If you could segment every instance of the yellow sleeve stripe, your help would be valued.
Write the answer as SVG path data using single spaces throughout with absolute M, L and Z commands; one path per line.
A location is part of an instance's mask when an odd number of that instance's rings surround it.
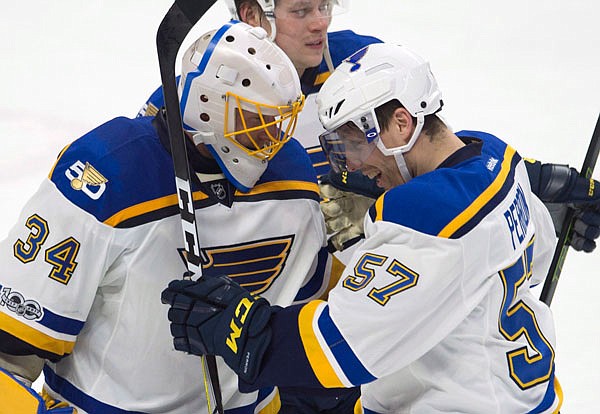
M 281 402 L 279 393 L 278 388 L 274 388 L 273 392 L 263 400 L 257 404 L 255 411 L 258 414 L 279 414 L 281 407 Z
M 315 183 L 303 181 L 276 181 L 257 185 L 248 192 L 247 193 L 243 193 L 237 190 L 235 196 L 250 196 L 254 195 L 280 191 L 300 190 L 305 191 L 310 191 L 319 194 L 319 189 L 317 184 Z
M 0 413 L 38 413 L 42 403 L 41 399 L 33 389 L 25 386 L 19 382 L 12 376 L 2 369 L 0 369 L 0 390 L 3 390 L 0 394 Z
M 63 154 L 71 145 L 72 144 L 69 144 L 63 148 L 60 152 L 58 156 L 50 170 L 49 174 L 48 175 L 48 179 L 52 180 L 51 179 L 55 168 Z
M 171 195 L 148 201 L 129 207 L 118 212 L 104 221 L 104 223 L 110 226 L 115 227 L 119 224 L 127 220 L 152 211 L 156 211 L 171 206 L 178 205 L 179 201 L 176 194 L 171 194 Z M 207 195 L 199 191 L 193 193 L 193 200 L 195 201 L 207 199 Z
M 383 220 L 383 207 L 385 194 L 384 194 L 377 199 L 375 203 L 376 213 L 375 221 L 379 221 Z
M 564 399 L 562 388 L 556 376 L 554 378 L 554 383 L 553 383 L 556 395 L 558 402 L 557 406 L 553 414 L 557 414 L 560 413 L 560 410 L 562 406 Z
M 484 191 L 464 210 L 442 229 L 438 234 L 438 236 L 448 238 L 477 214 L 498 192 L 503 186 L 510 171 L 512 160 L 515 154 L 515 149 L 507 145 L 502 163 L 500 172 L 490 186 Z
M 336 373 L 320 344 L 313 326 L 317 319 L 316 315 L 318 311 L 322 310 L 325 305 L 325 301 L 315 300 L 305 305 L 300 311 L 298 319 L 300 335 L 305 353 L 308 359 L 312 369 L 322 386 L 329 388 L 340 388 L 345 386 Z
M 342 275 L 345 268 L 345 264 L 340 261 L 335 255 L 330 255 L 331 259 L 331 269 L 329 277 L 329 281 L 326 289 L 318 299 L 326 301 L 328 297 L 329 293 L 337 284 Z
M 38 331 L 31 327 L 21 323 L 3 313 L 0 313 L 0 325 L 4 331 L 17 338 L 39 349 L 61 356 L 71 353 L 74 347 L 75 343 L 74 341 L 66 341 L 57 339 Z

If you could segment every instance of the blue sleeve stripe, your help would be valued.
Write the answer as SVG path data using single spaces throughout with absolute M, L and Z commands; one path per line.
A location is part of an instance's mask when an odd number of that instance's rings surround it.
M 327 306 L 326 302 L 318 300 L 314 300 L 309 302 L 301 308 L 298 314 L 298 326 L 300 337 L 305 354 L 315 377 L 323 387 L 330 388 L 338 388 L 351 386 L 348 379 L 344 376 L 341 370 L 319 331 L 318 327 L 315 322 L 318 321 L 319 315 Z
M 350 382 L 354 385 L 359 385 L 374 381 L 377 378 L 371 374 L 360 361 L 332 320 L 329 314 L 329 307 L 326 307 L 319 317 L 318 322 L 319 329 L 339 365 Z
M 328 256 L 328 252 L 326 247 L 322 247 L 318 254 L 318 260 L 317 267 L 314 273 L 307 283 L 300 289 L 293 302 L 299 302 L 307 300 L 316 296 L 321 291 L 325 278 L 325 272 Z
M 70 318 L 56 314 L 44 308 L 44 315 L 39 322 L 42 325 L 56 332 L 74 336 L 78 335 L 84 326 L 84 322 L 82 321 Z
M 119 408 L 102 402 L 88 395 L 63 378 L 58 375 L 47 365 L 45 365 L 43 371 L 46 383 L 53 391 L 57 393 L 69 402 L 79 407 L 89 413 L 118 414 L 146 414 L 142 412 L 125 410 Z

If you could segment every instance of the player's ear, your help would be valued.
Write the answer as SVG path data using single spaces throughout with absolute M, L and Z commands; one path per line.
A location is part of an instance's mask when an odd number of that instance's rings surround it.
M 394 132 L 394 136 L 397 141 L 395 144 L 398 146 L 407 144 L 411 137 L 415 126 L 415 123 L 412 116 L 406 109 L 402 107 L 398 107 L 394 112 L 392 117 L 390 121 L 390 127 Z
M 239 14 L 241 21 L 242 21 L 254 27 L 261 26 L 262 11 L 258 5 L 251 2 L 242 2 L 239 7 Z

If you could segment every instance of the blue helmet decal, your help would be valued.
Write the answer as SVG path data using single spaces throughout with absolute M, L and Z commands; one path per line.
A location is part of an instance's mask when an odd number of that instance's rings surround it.
M 182 114 L 185 112 L 185 108 L 191 87 L 192 81 L 197 77 L 203 74 L 217 44 L 226 32 L 235 24 L 240 22 L 236 20 L 232 20 L 225 24 L 214 34 L 202 56 L 200 63 L 199 63 L 196 71 L 187 74 L 180 101 L 180 110 Z M 187 129 L 192 129 L 185 125 L 183 126 Z
M 365 55 L 369 47 L 370 46 L 366 46 L 361 49 L 357 51 L 353 54 L 344 60 L 344 62 L 348 62 L 353 64 L 353 66 L 350 70 L 350 72 L 353 72 L 357 70 L 362 66 L 359 62 Z

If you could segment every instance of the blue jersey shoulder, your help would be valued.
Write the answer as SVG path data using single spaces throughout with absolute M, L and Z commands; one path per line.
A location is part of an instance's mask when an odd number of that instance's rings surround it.
M 341 31 L 331 32 L 328 35 L 329 48 L 333 63 L 336 67 L 345 59 L 360 49 L 370 44 L 377 43 L 381 43 L 382 41 L 376 37 L 356 34 L 356 33 L 350 30 L 345 30 Z M 327 69 L 325 62 L 321 62 L 321 67 Z
M 394 188 L 385 193 L 371 209 L 370 213 L 372 220 L 382 220 L 402 225 L 426 234 L 444 237 L 457 238 L 465 234 L 486 216 L 504 197 L 513 184 L 515 166 L 520 160 L 520 156 L 505 143 L 494 136 L 486 133 L 474 131 L 461 131 L 456 134 L 460 137 L 478 138 L 483 143 L 480 155 L 466 159 L 450 167 L 443 167 L 417 177 L 405 184 Z
M 260 184 L 267 182 L 280 181 L 302 181 L 316 184 L 317 180 L 315 170 L 306 151 L 296 139 L 291 138 L 276 155 L 273 159 L 269 161 L 268 167 L 257 183 Z
M 116 214 L 124 210 L 174 193 L 174 175 L 171 157 L 161 143 L 149 117 L 131 119 L 119 117 L 105 123 L 76 140 L 61 153 L 51 173 L 50 178 L 64 196 L 81 208 L 93 215 L 100 221 L 104 222 Z
M 329 50 L 334 67 L 337 67 L 342 61 L 367 45 L 375 43 L 381 43 L 381 39 L 371 36 L 360 35 L 348 30 L 327 33 L 328 37 Z M 324 59 L 323 59 L 318 67 L 307 69 L 301 77 L 301 84 L 303 92 L 306 95 L 317 93 L 330 74 L 328 67 Z

